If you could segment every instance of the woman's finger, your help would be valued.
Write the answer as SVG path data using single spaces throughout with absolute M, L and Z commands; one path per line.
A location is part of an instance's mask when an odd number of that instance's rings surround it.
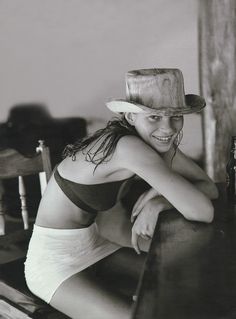
M 150 236 L 146 234 L 147 235 L 141 234 L 140 236 L 145 240 L 149 240 L 152 238 Z
M 131 222 L 132 223 L 133 223 L 135 219 L 136 216 L 135 215 L 131 215 L 131 220 L 130 218 Z
M 140 232 L 140 236 L 145 239 L 150 239 L 151 237 L 150 231 L 149 231 L 147 227 L 146 229 Z
M 139 199 L 135 206 L 137 207 L 135 208 L 133 208 L 131 216 L 131 222 L 135 221 L 134 220 L 134 217 L 137 217 L 140 213 L 145 205 L 147 201 L 146 198 L 146 194 L 144 193 Z
M 132 213 L 137 210 L 145 195 L 145 193 L 143 193 L 138 199 L 135 204 L 132 210 Z
M 134 222 L 134 219 L 139 215 L 142 210 L 144 206 L 145 205 L 140 205 L 140 206 L 136 211 L 132 212 L 131 217 L 131 222 Z
M 139 198 L 133 208 L 131 216 L 131 221 L 133 222 L 134 218 L 133 220 L 132 216 L 136 217 L 141 211 L 147 202 L 151 199 L 159 194 L 155 189 L 151 188 L 151 189 L 143 193 Z
M 144 206 L 140 206 L 140 209 L 136 211 L 133 213 L 132 212 L 131 219 L 132 224 L 133 223 L 138 215 L 140 214 Z
M 138 242 L 139 235 L 133 230 L 132 231 L 132 235 L 131 242 L 133 247 L 137 253 L 138 254 L 140 254 L 140 251 L 139 247 Z
M 150 225 L 147 225 L 145 232 L 145 235 L 149 237 L 150 238 L 152 238 L 154 230 L 152 226 L 151 228 Z

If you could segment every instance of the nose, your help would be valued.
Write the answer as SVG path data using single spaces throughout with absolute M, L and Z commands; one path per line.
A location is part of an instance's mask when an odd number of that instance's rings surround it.
M 170 117 L 163 117 L 161 123 L 160 127 L 159 128 L 162 132 L 166 134 L 170 134 L 174 132 L 174 128 L 172 124 L 173 124 Z

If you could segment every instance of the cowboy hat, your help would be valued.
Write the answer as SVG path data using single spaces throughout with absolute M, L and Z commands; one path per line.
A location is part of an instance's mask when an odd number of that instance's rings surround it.
M 137 113 L 155 111 L 155 113 L 165 115 L 180 115 L 198 112 L 204 108 L 206 104 L 204 98 L 194 94 L 189 94 L 185 95 L 184 88 L 184 82 L 182 72 L 178 69 L 158 69 L 145 69 L 129 71 L 126 75 L 126 99 L 112 99 L 106 103 L 107 107 L 112 111 L 116 113 L 131 112 Z

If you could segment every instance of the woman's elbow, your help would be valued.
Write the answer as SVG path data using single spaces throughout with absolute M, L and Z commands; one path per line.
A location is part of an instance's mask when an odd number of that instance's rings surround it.
M 214 208 L 212 202 L 209 200 L 207 200 L 202 207 L 198 206 L 197 211 L 192 211 L 192 214 L 187 219 L 191 221 L 195 221 L 207 223 L 211 223 L 213 221 L 214 217 Z
M 209 191 L 210 193 L 210 197 L 208 197 L 212 200 L 217 199 L 219 196 L 219 192 L 215 184 L 213 182 Z
M 203 213 L 202 218 L 203 218 L 202 222 L 209 223 L 211 223 L 213 221 L 214 217 L 214 207 L 212 203 L 211 202 L 210 200 L 208 206 Z

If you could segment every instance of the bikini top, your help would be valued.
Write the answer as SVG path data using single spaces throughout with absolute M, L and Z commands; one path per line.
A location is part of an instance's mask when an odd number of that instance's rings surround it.
M 87 212 L 95 214 L 99 211 L 104 211 L 110 208 L 116 204 L 118 196 L 120 192 L 123 185 L 128 188 L 127 181 L 131 181 L 135 175 L 129 178 L 118 181 L 104 183 L 94 184 L 80 184 L 69 180 L 62 177 L 59 173 L 57 167 L 56 167 L 54 171 L 54 176 L 57 183 L 66 196 L 78 207 L 86 211 Z

